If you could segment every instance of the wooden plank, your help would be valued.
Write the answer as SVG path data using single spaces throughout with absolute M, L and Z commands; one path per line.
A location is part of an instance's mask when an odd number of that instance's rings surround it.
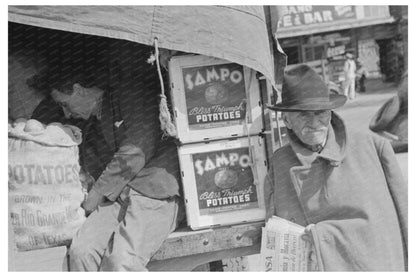
M 227 258 L 231 258 L 252 255 L 260 252 L 260 242 L 256 244 L 249 247 L 245 247 L 229 249 L 220 251 L 210 252 L 199 254 L 164 260 L 156 261 L 151 261 L 147 266 L 150 271 L 190 271 L 199 265 L 210 262 Z
M 186 271 L 191 270 L 199 265 L 221 259 L 244 256 L 259 253 L 260 249 L 261 235 L 261 229 L 264 225 L 264 221 L 195 231 L 193 231 L 187 228 L 176 231 L 170 235 L 153 257 L 148 266 L 150 271 Z M 9 271 L 67 271 L 65 256 L 66 254 L 66 246 L 44 249 L 21 252 L 13 251 L 9 246 L 9 254 L 12 260 L 9 263 Z
M 177 231 L 171 234 L 161 247 L 157 253 L 153 256 L 152 261 L 163 260 L 180 257 L 205 253 L 252 246 L 260 243 L 261 237 L 261 227 L 264 226 L 264 221 L 260 222 L 222 227 L 197 231 L 186 230 L 184 231 Z
M 214 261 L 230 258 L 252 255 L 260 252 L 260 242 L 249 247 L 236 248 L 213 252 L 185 256 L 164 260 L 152 260 L 147 267 L 150 271 L 190 271 L 201 265 Z M 18 252 L 16 254 L 13 268 L 9 268 L 9 271 L 27 272 L 28 271 L 38 272 L 45 271 L 51 272 L 63 271 L 67 271 L 65 256 L 66 250 L 65 246 L 47 249 Z

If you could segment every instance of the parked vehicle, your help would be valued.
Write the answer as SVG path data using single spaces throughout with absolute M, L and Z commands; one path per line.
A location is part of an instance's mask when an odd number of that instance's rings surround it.
M 384 103 L 376 113 L 371 120 L 369 127 L 371 130 L 388 139 L 391 143 L 393 148 L 396 153 L 404 152 L 408 152 L 408 75 L 405 71 L 399 86 L 397 95 L 396 95 Z
M 9 23 L 67 32 L 116 39 L 121 46 L 126 41 L 165 51 L 162 59 L 177 54 L 196 54 L 226 60 L 246 67 L 258 72 L 271 86 L 275 86 L 282 73 L 285 62 L 284 56 L 279 54 L 276 42 L 270 32 L 272 23 L 268 7 L 258 6 L 191 6 L 187 7 L 181 6 L 8 6 L 8 19 Z M 204 231 L 194 232 L 186 228 L 172 234 L 153 257 L 149 265 L 149 270 L 180 271 L 193 269 L 198 265 L 220 259 L 243 256 L 258 253 L 263 221 L 223 228 L 212 228 Z M 10 247 L 9 252 L 9 270 L 41 270 L 55 270 L 62 265 L 63 251 L 38 254 L 33 257 L 48 256 L 48 261 L 39 262 L 25 267 L 21 253 L 15 253 Z M 43 40 L 33 33 L 33 42 L 38 43 Z M 58 50 L 67 47 L 56 43 Z M 263 95 L 271 90 L 262 90 Z M 134 51 L 134 46 L 130 49 L 125 48 L 129 51 Z M 154 75 L 158 74 L 155 66 Z M 270 99 L 265 94 L 264 99 Z

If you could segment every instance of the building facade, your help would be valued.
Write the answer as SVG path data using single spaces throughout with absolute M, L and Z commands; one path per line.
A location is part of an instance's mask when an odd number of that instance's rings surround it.
M 327 6 L 321 5 L 319 6 L 274 6 L 271 12 L 271 17 L 278 17 L 274 32 L 288 58 L 288 65 L 300 63 L 307 63 L 325 66 L 325 73 L 331 81 L 337 82 L 342 66 L 345 52 L 349 52 L 353 54 L 356 60 L 364 64 L 368 70 L 370 79 L 383 77 L 386 81 L 394 81 L 407 66 L 407 17 L 407 6 Z

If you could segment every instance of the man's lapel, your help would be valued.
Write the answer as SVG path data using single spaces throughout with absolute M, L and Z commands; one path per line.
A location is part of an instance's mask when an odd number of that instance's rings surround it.
M 108 144 L 112 149 L 114 152 L 115 148 L 114 127 L 113 128 L 114 123 L 113 116 L 111 99 L 110 94 L 109 92 L 105 92 L 103 96 L 101 120 L 101 126 L 103 134 L 104 137 Z

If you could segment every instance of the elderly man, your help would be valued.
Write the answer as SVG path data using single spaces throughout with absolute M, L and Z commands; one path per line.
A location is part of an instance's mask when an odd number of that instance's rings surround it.
M 329 91 L 324 81 L 308 65 L 300 65 L 285 73 L 282 92 L 282 102 L 269 108 L 283 112 L 283 119 L 288 131 L 289 143 L 276 151 L 273 156 L 265 183 L 265 194 L 267 213 L 267 218 L 276 215 L 306 227 L 306 233 L 313 243 L 316 260 L 316 269 L 326 271 L 404 271 L 407 267 L 407 187 L 402 176 L 391 146 L 388 141 L 370 132 L 360 133 L 348 129 L 342 119 L 332 110 L 343 105 L 347 101 L 344 95 L 329 95 Z

